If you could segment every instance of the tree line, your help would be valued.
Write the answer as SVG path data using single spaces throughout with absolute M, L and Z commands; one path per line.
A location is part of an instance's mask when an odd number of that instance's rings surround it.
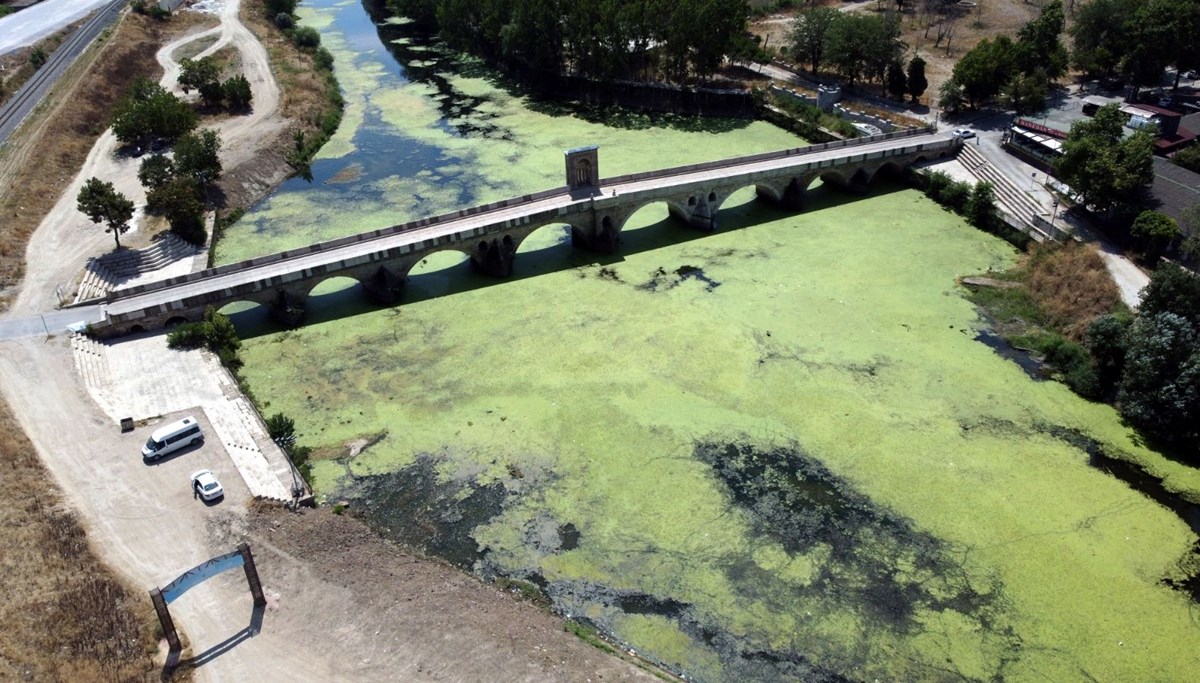
M 915 102 L 929 86 L 925 74 L 926 61 L 916 55 L 905 67 L 901 60 L 908 46 L 900 40 L 900 22 L 895 14 L 872 15 L 844 13 L 829 7 L 819 7 L 802 11 L 796 17 L 789 35 L 787 51 L 797 61 L 807 64 L 814 75 L 823 67 L 827 67 L 853 84 L 859 81 L 878 82 L 884 84 L 888 92 L 899 99 L 909 94 Z
M 534 76 L 568 72 L 601 78 L 660 77 L 676 82 L 708 78 L 719 68 L 726 54 L 744 53 L 755 45 L 744 31 L 748 10 L 744 0 L 387 0 L 390 10 L 409 18 L 426 30 L 438 33 L 451 47 Z

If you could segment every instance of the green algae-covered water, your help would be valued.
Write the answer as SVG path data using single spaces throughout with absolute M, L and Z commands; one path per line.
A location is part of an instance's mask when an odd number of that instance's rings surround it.
M 1162 582 L 1181 579 L 1196 536 L 1179 516 L 1091 464 L 1098 457 L 1116 457 L 1145 465 L 1175 490 L 1200 491 L 1195 473 L 1137 445 L 1111 408 L 1082 401 L 1058 383 L 1037 381 L 975 339 L 983 324 L 954 279 L 1012 263 L 1014 251 L 904 188 L 884 185 L 864 199 L 818 190 L 806 213 L 791 215 L 756 202 L 746 190 L 722 206 L 719 234 L 701 236 L 673 223 L 661 205 L 635 214 L 615 258 L 573 252 L 564 231 L 548 226 L 521 246 L 514 278 L 499 283 L 471 274 L 458 254 L 435 255 L 413 274 L 404 306 L 377 311 L 337 279 L 321 286 L 310 303 L 310 324 L 295 331 L 258 333 L 245 344 L 246 375 L 268 411 L 294 416 L 305 444 L 319 448 L 312 481 L 321 497 L 343 501 L 381 532 L 489 577 L 536 583 L 562 613 L 588 621 L 635 651 L 697 680 L 1192 680 L 1200 666 L 1200 636 L 1189 595 Z M 290 183 L 231 230 L 219 253 L 230 260 L 558 184 L 563 147 L 599 143 L 604 176 L 798 144 L 779 129 L 744 122 L 660 123 L 629 115 L 609 127 L 527 102 L 491 83 L 489 74 L 451 66 L 395 26 L 377 30 L 355 3 L 312 2 L 304 14 L 334 52 L 350 106 L 345 126 L 314 167 L 315 184 Z M 379 45 L 391 44 L 417 69 L 405 71 Z

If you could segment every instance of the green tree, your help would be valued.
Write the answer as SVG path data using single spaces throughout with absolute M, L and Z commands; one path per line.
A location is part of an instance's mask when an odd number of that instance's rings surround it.
M 990 182 L 982 181 L 975 184 L 971 191 L 965 207 L 965 215 L 971 224 L 985 230 L 993 227 L 996 219 L 996 212 L 994 188 Z
M 1163 263 L 1156 267 L 1147 286 L 1143 291 L 1139 311 L 1142 316 L 1150 316 L 1160 313 L 1170 313 L 1181 316 L 1195 327 L 1200 327 L 1200 278 L 1175 264 Z
M 138 179 L 149 193 L 167 184 L 175 175 L 174 163 L 167 157 L 160 154 L 154 154 L 143 160 L 138 170 Z
M 986 38 L 965 54 L 954 66 L 951 79 L 961 87 L 969 106 L 973 109 L 995 97 L 1009 80 L 1014 72 L 1014 47 L 1012 41 L 1005 35 L 992 39 Z
M 1183 37 L 1179 35 L 1180 25 L 1179 20 L 1180 0 L 1150 0 L 1137 8 L 1128 27 L 1130 41 L 1122 55 L 1119 65 L 1122 75 L 1135 86 L 1153 85 L 1159 82 L 1167 65 L 1171 64 L 1177 52 L 1176 44 L 1181 38 L 1194 40 L 1194 36 Z
M 907 91 L 911 98 L 912 103 L 917 103 L 920 97 L 926 90 L 928 86 L 928 82 L 925 74 L 926 62 L 919 56 L 914 56 L 909 62 L 907 74 Z
M 195 179 L 203 191 L 220 176 L 222 169 L 219 153 L 221 143 L 219 133 L 212 129 L 206 129 L 198 134 L 190 133 L 180 138 L 174 147 L 174 163 L 176 175 Z
M 952 78 L 944 81 L 939 88 L 939 93 L 938 106 L 945 112 L 952 112 L 960 110 L 966 103 L 966 98 L 964 92 L 963 86 Z
M 794 20 L 789 37 L 791 53 L 797 60 L 809 62 L 811 73 L 816 74 L 821 65 L 828 46 L 830 30 L 836 21 L 845 15 L 832 7 L 818 7 L 802 11 Z
M 299 0 L 265 0 L 264 4 L 265 8 L 265 15 L 270 18 L 281 13 L 290 15 L 294 14 Z
M 302 26 L 294 29 L 292 36 L 293 42 L 298 46 L 304 49 L 314 49 L 321 45 L 320 34 L 315 28 L 308 26 Z
M 223 95 L 219 82 L 220 70 L 215 60 L 211 57 L 206 57 L 199 60 L 183 59 L 180 63 L 180 73 L 178 82 L 185 93 L 189 93 L 193 90 L 198 90 L 204 103 L 211 105 L 219 103 Z
M 903 54 L 904 45 L 900 40 L 900 27 L 898 19 L 884 16 L 849 14 L 835 21 L 829 32 L 827 51 L 827 61 L 853 85 L 859 79 L 878 81 L 883 79 L 887 66 Z
M 1019 31 L 1014 57 L 1017 63 L 1017 67 L 1022 73 L 1031 74 L 1039 70 L 1052 80 L 1062 76 L 1066 71 L 1070 57 L 1060 39 L 1064 26 L 1064 14 L 1061 0 L 1053 0 L 1043 6 L 1038 17 L 1024 25 Z
M 1109 314 L 1099 317 L 1091 323 L 1085 335 L 1085 345 L 1091 355 L 1095 369 L 1101 396 L 1113 397 L 1122 375 L 1124 368 L 1127 343 L 1127 334 L 1133 319 L 1131 315 Z
M 252 100 L 252 90 L 249 82 L 244 75 L 239 75 L 226 80 L 222 85 L 223 98 L 227 105 L 232 110 L 245 110 L 250 107 Z
M 77 209 L 88 216 L 92 222 L 98 224 L 103 222 L 107 225 L 106 232 L 111 232 L 116 242 L 116 247 L 120 249 L 119 236 L 129 229 L 128 223 L 133 217 L 134 203 L 122 194 L 116 191 L 112 183 L 99 180 L 93 176 L 82 187 L 77 197 Z
M 201 245 L 206 241 L 207 235 L 204 229 L 203 212 L 204 208 L 198 183 L 192 178 L 183 176 L 173 178 L 164 185 L 148 193 L 147 198 L 147 208 L 166 217 L 172 231 L 182 239 L 193 244 Z
M 1181 315 L 1169 312 L 1140 315 L 1130 328 L 1123 375 L 1118 394 L 1121 413 L 1131 423 L 1153 437 L 1172 444 L 1195 443 L 1200 429 L 1200 337 L 1194 324 Z
M 1193 144 L 1177 152 L 1170 157 L 1170 162 L 1199 174 L 1200 172 L 1200 144 Z
M 127 144 L 151 137 L 173 140 L 194 128 L 197 122 L 197 115 L 189 106 L 157 84 L 143 78 L 138 78 L 114 108 L 111 123 L 116 138 L 123 143 Z
M 296 442 L 295 425 L 294 420 L 286 416 L 282 413 L 276 413 L 265 419 L 269 438 L 278 445 L 286 450 L 290 449 Z
M 1147 256 L 1152 262 L 1157 260 L 1170 242 L 1179 236 L 1179 228 L 1176 222 L 1170 217 L 1155 211 L 1147 210 L 1138 215 L 1131 227 L 1130 234 L 1144 244 L 1144 250 Z
M 1071 59 L 1075 67 L 1090 75 L 1112 75 L 1132 42 L 1129 28 L 1142 0 L 1090 0 L 1076 10 L 1072 27 L 1069 32 L 1072 39 Z
M 894 60 L 888 67 L 886 73 L 886 88 L 888 92 L 902 102 L 907 91 L 907 81 L 903 65 L 899 60 Z
M 1181 249 L 1185 256 L 1191 259 L 1200 259 L 1200 204 L 1193 204 L 1182 212 L 1179 222 L 1181 233 L 1184 237 Z
M 1153 180 L 1153 141 L 1145 132 L 1139 132 L 1127 138 L 1123 136 L 1124 116 L 1114 103 L 1100 108 L 1094 116 L 1074 123 L 1063 146 L 1063 154 L 1055 163 L 1056 175 L 1082 196 L 1084 204 L 1104 213 L 1120 207 L 1137 204 L 1143 192 Z
M 1031 74 L 1021 73 L 1014 74 L 1005 86 L 1001 94 L 1001 101 L 1007 106 L 1013 109 L 1019 114 L 1029 114 L 1045 109 L 1049 86 L 1045 75 L 1040 69 Z

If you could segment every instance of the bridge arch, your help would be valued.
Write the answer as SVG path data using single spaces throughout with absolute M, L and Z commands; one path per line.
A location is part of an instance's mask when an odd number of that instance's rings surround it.
M 664 204 L 668 215 L 681 221 L 686 225 L 689 221 L 692 213 L 686 201 L 670 198 L 653 198 L 631 205 L 622 212 L 624 216 L 618 220 L 606 223 L 609 216 L 605 216 L 598 227 L 602 230 L 613 228 L 619 233 L 624 233 L 630 225 L 630 219 L 636 215 L 658 204 Z
M 711 194 L 717 198 L 711 202 L 709 207 L 714 216 L 726 207 L 726 203 L 733 197 L 752 187 L 756 198 L 778 205 L 783 203 L 784 191 L 772 185 L 757 181 L 748 181 L 739 186 L 730 186 L 722 188 Z
M 878 167 L 872 175 L 872 183 L 877 178 L 883 177 L 886 178 L 890 177 L 895 178 L 901 177 L 903 173 L 903 168 L 897 163 L 892 161 L 888 161 Z

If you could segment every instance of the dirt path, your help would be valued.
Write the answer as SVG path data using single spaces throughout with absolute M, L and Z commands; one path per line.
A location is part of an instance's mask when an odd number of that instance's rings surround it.
M 123 243 L 137 244 L 136 231 L 142 220 L 145 192 L 137 178 L 140 159 L 117 155 L 119 144 L 110 129 L 102 135 L 79 172 L 31 238 L 26 253 L 26 273 L 22 288 L 11 309 L 13 316 L 27 316 L 57 307 L 59 302 L 56 290 L 67 293 L 88 257 L 106 253 L 115 246 L 112 238 L 78 211 L 75 198 L 85 181 L 94 176 L 112 182 L 117 190 L 133 200 L 138 207 L 132 223 L 134 229 L 123 238 Z M 234 45 L 240 51 L 244 74 L 251 84 L 253 96 L 252 113 L 202 125 L 219 130 L 222 140 L 222 164 L 227 170 L 250 162 L 261 152 L 260 145 L 272 139 L 288 123 L 276 116 L 279 106 L 279 89 L 270 71 L 265 50 L 238 18 L 240 0 L 226 0 L 219 15 L 221 26 L 181 38 L 163 47 L 157 54 L 157 59 L 166 72 L 161 82 L 167 88 L 176 89 L 179 67 L 172 55 L 182 45 L 219 33 L 220 40 L 200 55 L 206 55 L 226 45 Z

